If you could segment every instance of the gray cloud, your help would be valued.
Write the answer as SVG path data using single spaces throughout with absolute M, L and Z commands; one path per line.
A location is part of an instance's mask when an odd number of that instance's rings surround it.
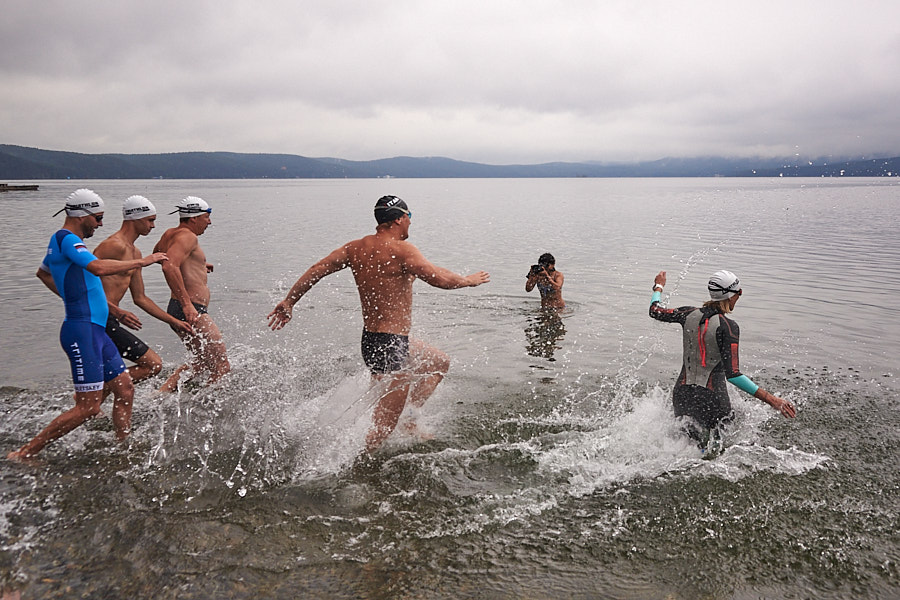
M 841 6 L 810 1 L 785 3 L 532 1 L 504 2 L 357 1 L 179 2 L 84 2 L 7 0 L 0 26 L 0 71 L 5 87 L 0 104 L 0 142 L 84 152 L 152 152 L 202 150 L 273 152 L 365 159 L 399 155 L 437 155 L 494 163 L 537 162 L 556 160 L 628 160 L 703 155 L 900 155 L 897 69 L 900 64 L 900 5 L 869 0 Z

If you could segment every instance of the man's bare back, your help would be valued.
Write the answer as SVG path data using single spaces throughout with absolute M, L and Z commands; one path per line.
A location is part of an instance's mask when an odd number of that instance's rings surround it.
M 365 329 L 374 333 L 379 332 L 405 335 L 410 331 L 412 306 L 412 284 L 417 278 L 443 290 L 480 285 L 489 281 L 489 275 L 483 271 L 464 277 L 429 262 L 415 246 L 405 241 L 409 222 L 396 228 L 380 227 L 376 233 L 348 243 L 334 251 L 311 267 L 295 284 L 287 296 L 270 315 L 272 329 L 281 329 L 290 319 L 293 305 L 314 285 L 325 276 L 348 267 L 352 270 L 358 288 Z
M 406 335 L 410 332 L 412 312 L 412 286 L 416 277 L 406 270 L 406 260 L 414 246 L 403 240 L 397 240 L 375 234 L 348 243 L 344 248 L 346 252 L 348 264 L 352 271 L 357 285 L 365 329 L 371 332 L 380 332 Z

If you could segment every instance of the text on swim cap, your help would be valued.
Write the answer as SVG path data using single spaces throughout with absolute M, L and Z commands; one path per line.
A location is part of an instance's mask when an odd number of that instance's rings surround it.
M 84 202 L 79 204 L 67 204 L 66 208 L 70 210 L 81 210 L 85 208 L 96 208 L 100 206 L 99 202 L 95 201 L 88 202 Z

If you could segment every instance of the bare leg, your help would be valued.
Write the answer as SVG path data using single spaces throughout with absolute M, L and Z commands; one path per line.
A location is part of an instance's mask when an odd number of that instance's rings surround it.
M 209 314 L 201 314 L 194 324 L 194 334 L 184 335 L 182 339 L 194 357 L 193 368 L 195 373 L 204 370 L 208 370 L 210 375 L 207 383 L 213 383 L 225 375 L 230 371 L 230 364 L 227 358 L 225 346 L 221 333 Z
M 377 449 L 393 431 L 405 406 L 406 400 L 410 390 L 410 374 L 402 372 L 387 376 L 391 378 L 387 392 L 383 395 L 374 409 L 373 418 L 373 426 L 366 437 L 366 452 L 370 453 Z M 375 376 L 378 380 L 385 376 Z
M 34 456 L 40 452 L 46 445 L 70 432 L 99 413 L 103 394 L 102 390 L 90 392 L 75 392 L 75 407 L 66 411 L 56 418 L 33 439 L 18 450 L 8 453 L 7 458 L 13 460 L 20 460 Z
M 220 331 L 212 319 L 208 314 L 202 314 L 194 325 L 195 331 L 199 331 L 198 337 L 202 341 L 197 355 L 204 368 L 210 371 L 208 383 L 213 383 L 230 372 L 231 367 L 227 357 L 225 344 Z
M 134 388 L 133 383 L 127 372 L 121 374 L 107 384 L 114 395 L 114 399 L 112 413 L 112 418 L 116 434 L 117 440 L 123 440 L 131 433 L 131 418 L 133 402 Z
M 126 370 L 130 377 L 133 383 L 137 383 L 159 373 L 162 368 L 162 363 L 158 354 L 150 348 L 136 361 L 136 365 L 130 367 Z M 112 382 L 107 382 L 103 391 L 103 400 L 105 401 L 109 394 L 113 391 L 111 386 Z
M 135 365 L 127 369 L 133 383 L 137 383 L 155 375 L 161 371 L 162 367 L 162 361 L 158 354 L 153 349 L 148 349 L 142 356 L 138 358 Z
M 376 406 L 373 416 L 374 424 L 366 439 L 366 452 L 372 452 L 393 432 L 405 407 L 407 399 L 416 407 L 421 407 L 433 393 L 449 369 L 450 363 L 449 357 L 441 351 L 417 339 L 410 341 L 410 352 L 409 365 L 412 371 L 402 371 L 392 374 L 388 389 Z M 416 430 L 412 425 L 411 430 Z
M 171 393 L 177 391 L 179 379 L 185 370 L 191 370 L 191 377 L 206 369 L 210 374 L 208 383 L 213 383 L 231 371 L 221 333 L 210 316 L 202 313 L 194 325 L 194 333 L 186 334 L 173 328 L 190 352 L 193 359 L 191 363 L 182 365 L 170 376 L 160 389 L 161 392 Z
M 422 378 L 418 378 L 413 387 L 410 399 L 413 406 L 419 407 L 423 406 L 425 402 L 433 393 L 451 366 L 449 356 L 435 347 L 430 346 L 419 340 L 410 340 L 410 361 L 414 368 L 414 374 L 426 376 Z
M 159 389 L 160 392 L 171 393 L 177 391 L 179 379 L 181 375 L 185 370 L 190 370 L 192 365 L 184 364 L 177 368 L 174 372 Z

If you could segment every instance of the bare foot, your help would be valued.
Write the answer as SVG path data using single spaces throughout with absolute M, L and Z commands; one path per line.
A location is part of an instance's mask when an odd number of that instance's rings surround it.
M 27 465 L 37 465 L 41 463 L 34 455 L 29 454 L 22 449 L 9 452 L 6 458 L 11 461 Z
M 405 419 L 400 426 L 405 433 L 425 441 L 434 439 L 434 435 L 420 429 L 414 420 L 410 418 L 411 419 Z

